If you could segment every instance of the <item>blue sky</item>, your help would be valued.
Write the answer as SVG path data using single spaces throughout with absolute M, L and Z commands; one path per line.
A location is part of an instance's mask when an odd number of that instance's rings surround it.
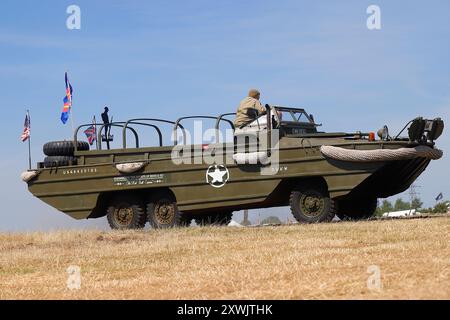
M 409 120 L 419 115 L 431 118 L 440 116 L 448 123 L 450 112 L 450 23 L 448 16 L 450 5 L 448 1 L 259 1 L 41 1 L 17 1 L 3 0 L 0 5 L 0 103 L 3 132 L 0 164 L 3 171 L 0 198 L 2 204 L 0 230 L 28 230 L 67 227 L 104 226 L 103 222 L 84 222 L 74 221 L 30 196 L 18 175 L 27 167 L 27 148 L 20 141 L 25 109 L 30 108 L 32 117 L 32 146 L 33 162 L 43 159 L 41 147 L 46 141 L 71 138 L 70 124 L 64 126 L 59 120 L 64 92 L 64 71 L 68 70 L 74 89 L 74 119 L 76 123 L 89 122 L 95 113 L 99 119 L 103 106 L 108 105 L 115 120 L 142 116 L 172 119 L 189 114 L 216 114 L 235 111 L 237 104 L 251 86 L 261 89 L 263 103 L 305 107 L 327 131 L 375 131 L 386 123 L 393 133 Z M 441 190 L 446 198 L 450 197 L 450 173 L 447 153 L 442 160 L 433 162 L 418 181 L 420 195 L 425 204 L 432 205 L 434 198 Z M 366 9 L 371 3 L 381 7 L 381 30 L 371 31 L 366 28 Z M 81 9 L 81 30 L 67 30 L 66 25 L 66 7 L 76 3 Z M 445 132 L 437 143 L 446 152 L 450 146 L 449 134 Z M 274 211 L 288 214 L 287 208 Z M 259 210 L 263 216 L 272 212 Z

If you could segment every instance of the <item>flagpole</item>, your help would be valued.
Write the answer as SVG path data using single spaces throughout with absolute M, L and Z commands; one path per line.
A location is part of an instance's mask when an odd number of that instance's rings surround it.
M 31 171 L 31 161 L 32 163 L 31 156 L 31 120 L 29 111 L 27 108 L 27 113 L 29 124 L 29 129 L 28 144 L 29 168 Z
M 69 104 L 70 102 L 69 109 L 70 114 L 69 115 L 71 123 L 72 131 L 72 135 L 69 140 L 72 140 L 74 136 L 75 132 L 73 117 L 73 113 L 72 109 L 73 103 L 73 97 L 71 88 L 72 88 L 69 80 L 67 75 L 68 73 L 67 69 L 65 72 L 66 78 L 66 86 L 68 85 L 70 89 L 69 88 L 70 93 L 70 97 Z M 67 88 L 66 89 L 67 91 Z
M 72 137 L 69 139 L 72 140 L 75 133 L 74 124 L 73 116 L 73 112 L 72 109 L 73 111 L 72 105 L 73 107 L 73 96 L 71 92 L 70 101 L 70 115 L 72 130 Z M 69 81 L 69 85 L 70 87 L 70 83 Z
M 71 101 L 70 109 L 70 117 L 71 121 L 72 133 L 72 137 L 69 139 L 72 140 L 75 133 L 74 124 L 73 118 L 72 107 L 72 103 Z M 72 102 L 73 100 L 71 99 Z
M 98 138 L 97 134 L 96 119 L 95 114 L 93 117 L 94 136 L 95 138 L 95 145 L 97 151 L 98 149 Z

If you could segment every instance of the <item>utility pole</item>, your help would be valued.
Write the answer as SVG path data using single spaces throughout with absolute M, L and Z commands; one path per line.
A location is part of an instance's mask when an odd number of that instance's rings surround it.
M 412 203 L 414 199 L 418 198 L 419 193 L 420 194 L 417 190 L 417 188 L 419 188 L 422 186 L 416 185 L 414 183 L 410 186 L 409 190 L 410 204 L 410 210 L 412 210 Z
M 248 209 L 245 209 L 244 212 L 243 222 L 244 226 L 246 226 L 250 225 L 248 218 Z

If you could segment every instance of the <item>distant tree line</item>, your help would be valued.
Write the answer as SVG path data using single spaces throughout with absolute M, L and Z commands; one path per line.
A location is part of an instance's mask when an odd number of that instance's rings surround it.
M 270 216 L 265 218 L 259 222 L 259 225 L 270 224 L 283 224 L 283 223 L 278 217 L 274 216 Z M 247 226 L 252 225 L 252 222 L 247 218 L 249 217 L 244 217 L 244 219 L 239 223 L 242 225 Z
M 423 208 L 423 202 L 419 198 L 415 198 L 410 202 L 405 201 L 399 197 L 394 204 L 387 200 L 380 201 L 376 210 L 376 215 L 380 216 L 387 212 L 399 211 L 413 209 L 425 213 L 433 213 L 437 214 L 442 213 L 447 213 L 449 206 L 449 201 L 445 201 L 439 202 L 433 207 L 427 208 Z
M 270 216 L 264 219 L 260 222 L 261 225 L 268 224 L 282 224 L 282 222 L 278 217 L 274 216 Z

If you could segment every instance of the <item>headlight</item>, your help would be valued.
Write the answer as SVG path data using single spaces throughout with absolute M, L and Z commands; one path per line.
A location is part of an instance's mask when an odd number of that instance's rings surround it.
M 389 131 L 387 126 L 385 125 L 384 124 L 383 128 L 379 129 L 377 132 L 377 134 L 381 140 L 386 141 L 389 139 Z

